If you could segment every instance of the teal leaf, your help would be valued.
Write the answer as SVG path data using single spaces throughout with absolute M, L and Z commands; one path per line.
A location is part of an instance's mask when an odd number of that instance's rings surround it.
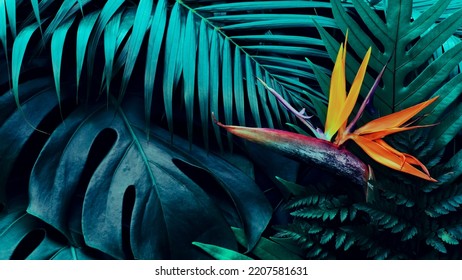
M 210 123 L 209 113 L 210 103 L 209 105 L 211 84 L 210 85 L 211 76 L 211 72 L 217 71 L 219 67 L 210 69 L 211 64 L 210 60 L 209 55 L 211 55 L 209 45 L 210 47 L 209 38 L 209 30 L 205 21 L 203 19 L 200 24 L 199 39 L 198 64 L 198 94 L 199 104 L 201 119 L 201 123 L 202 133 L 206 150 L 208 150 L 209 141 L 208 136 L 209 123 Z M 218 79 L 214 77 L 215 81 Z M 189 125 L 192 127 L 192 124 Z
M 75 18 L 71 18 L 62 25 L 56 29 L 52 36 L 51 45 L 51 58 L 52 62 L 54 79 L 58 102 L 60 110 L 61 117 L 62 117 L 61 96 L 61 88 L 60 84 L 61 74 L 62 59 L 64 47 L 65 38 L 69 29 L 73 23 Z
M 417 37 L 424 33 L 440 18 L 441 14 L 445 11 L 449 4 L 453 0 L 440 0 L 430 6 L 417 17 L 414 22 L 412 22 L 409 31 L 408 29 L 409 35 L 407 36 L 413 37 Z M 417 0 L 415 4 L 416 7 L 418 5 Z
M 308 64 L 313 71 L 315 75 L 321 89 L 324 94 L 326 101 L 329 95 L 330 87 L 330 78 L 320 67 L 320 66 L 313 64 L 307 57 L 306 60 Z
M 201 7 L 197 8 L 198 11 L 231 12 L 254 11 L 259 11 L 263 9 L 269 9 L 273 10 L 282 9 L 289 9 L 312 8 L 329 8 L 332 6 L 328 3 L 308 1 L 310 2 L 302 1 L 256 1 L 252 2 L 245 2 L 223 3 L 215 4 Z
M 438 232 L 438 236 L 441 240 L 447 244 L 452 245 L 458 245 L 459 243 L 459 241 L 455 238 L 451 234 L 444 230 L 439 230 Z
M 347 236 L 345 232 L 343 231 L 341 231 L 336 234 L 335 244 L 335 248 L 338 249 L 340 249 L 342 245 L 343 245 L 345 241 Z
M 238 121 L 241 126 L 245 126 L 245 110 L 243 80 L 242 68 L 241 57 L 241 52 L 239 48 L 235 48 L 234 59 L 234 64 L 233 68 L 234 72 L 233 79 L 234 83 L 233 87 L 234 91 L 234 98 L 236 109 Z
M 273 120 L 271 114 L 270 108 L 268 103 L 267 92 L 263 84 L 259 82 L 257 84 L 258 96 L 261 102 L 261 104 L 263 104 L 262 108 L 267 122 L 267 126 L 270 128 L 274 128 Z M 261 80 L 263 80 L 264 79 L 260 65 L 256 65 L 256 77 Z M 274 97 L 271 93 L 270 95 Z
M 305 187 L 302 186 L 297 184 L 283 179 L 279 177 L 276 177 L 277 180 L 283 185 L 286 190 L 286 191 L 295 196 L 297 196 L 306 195 L 308 192 Z
M 202 243 L 200 242 L 193 242 L 192 244 L 200 248 L 213 257 L 218 260 L 252 260 L 252 258 L 248 257 L 247 256 L 235 251 L 215 245 Z
M 6 9 L 4 0 L 0 1 L 0 40 L 3 46 L 5 54 L 7 54 L 7 32 L 6 13 Z
M 31 3 L 35 18 L 36 18 L 37 23 L 41 24 L 40 13 L 39 5 L 39 1 L 37 0 L 31 0 Z
M 79 87 L 81 74 L 86 50 L 88 45 L 88 41 L 97 19 L 99 15 L 99 11 L 97 11 L 86 15 L 80 22 L 77 30 L 76 41 L 76 65 L 77 69 L 76 71 L 77 79 L 76 77 L 77 85 L 77 91 Z
M 77 10 L 73 8 L 76 3 L 77 3 L 76 0 L 64 0 L 61 5 L 55 16 L 46 29 L 43 35 L 43 40 L 44 42 L 48 42 L 48 41 L 55 31 L 64 21 L 72 16 Z M 41 23 L 36 23 L 39 24 Z
M 0 127 L 0 135 L 2 135 L 2 145 L 0 145 L 0 152 L 2 156 L 0 163 L 1 172 L 0 173 L 0 202 L 6 202 L 7 196 L 7 182 L 14 165 L 17 161 L 21 151 L 35 131 L 34 128 L 38 126 L 52 110 L 58 106 L 55 92 L 53 89 L 53 79 L 32 79 L 19 84 L 18 88 L 21 92 L 20 96 L 15 97 L 11 94 L 3 94 L 1 98 L 0 106 L 0 111 L 2 115 L 2 124 Z M 21 39 L 23 30 L 18 35 L 16 40 Z M 20 110 L 17 110 L 16 102 L 20 102 Z M 24 122 L 24 116 L 27 116 L 28 122 Z
M 17 1 L 13 0 L 2 0 L 6 2 L 6 11 L 8 15 L 8 19 L 12 36 L 15 38 L 17 33 L 16 28 L 16 9 Z
M 418 229 L 417 228 L 413 226 L 414 227 L 408 227 L 405 231 L 404 229 L 403 234 L 401 240 L 404 241 L 410 240 L 414 238 L 418 233 Z
M 210 69 L 215 69 L 215 71 L 210 71 L 210 100 L 211 112 L 213 112 L 216 118 L 220 118 L 219 109 L 219 94 L 220 72 L 220 67 L 219 63 L 220 59 L 220 46 L 218 34 L 216 32 L 212 32 L 211 36 L 210 51 Z M 217 126 L 213 126 L 214 133 L 216 138 L 219 145 L 220 150 L 223 151 L 222 136 L 221 138 L 220 128 Z
M 15 40 L 13 45 L 12 56 L 12 77 L 13 95 L 14 95 L 17 107 L 20 108 L 21 106 L 19 100 L 19 80 L 20 72 L 23 61 L 24 55 L 28 44 L 33 34 L 38 27 L 38 23 L 30 25 L 23 29 L 18 35 Z
M 110 86 L 113 75 L 113 66 L 117 48 L 117 40 L 119 33 L 119 29 L 121 22 L 121 13 L 117 13 L 109 22 L 105 29 L 104 34 L 104 43 L 105 69 L 104 73 L 106 81 L 106 88 L 107 102 L 109 103 Z
M 125 95 L 126 90 L 141 47 L 147 30 L 150 22 L 153 5 L 153 0 L 141 0 L 138 5 L 133 26 L 132 32 L 128 40 L 127 44 L 128 52 L 123 73 L 118 103 L 120 105 Z
M 82 38 L 81 44 L 88 44 L 87 61 L 87 75 L 88 79 L 87 84 L 87 97 L 88 99 L 89 89 L 91 84 L 91 80 L 93 76 L 95 58 L 100 38 L 109 21 L 119 9 L 125 1 L 123 0 L 114 0 L 106 3 L 102 9 L 97 20 L 94 24 L 93 19 L 88 22 L 83 30 Z M 87 39 L 91 31 L 91 39 L 87 42 L 82 40 Z M 96 25 L 96 29 L 92 32 L 93 26 Z M 79 72 L 78 70 L 78 75 L 80 75 Z M 79 60 L 78 67 L 80 62 Z M 83 56 L 82 59 L 83 62 Z
M 177 63 L 179 50 L 179 46 L 178 42 L 180 41 L 181 33 L 181 13 L 180 6 L 179 2 L 176 2 L 172 9 L 170 16 L 167 33 L 166 40 L 165 62 L 166 68 L 164 71 L 163 82 L 163 87 L 164 107 L 169 129 L 172 134 L 173 132 L 173 111 L 172 106 L 173 96 L 173 92 L 175 85 L 176 73 L 180 73 L 177 68 Z
M 290 123 L 286 123 L 287 126 L 291 127 L 294 131 L 298 133 L 306 136 L 310 136 L 307 132 L 298 126 L 294 124 Z
M 302 259 L 299 255 L 295 254 L 288 249 L 282 245 L 267 238 L 261 237 L 259 241 L 251 251 L 251 253 L 257 257 L 262 260 L 300 260 Z M 248 248 L 248 243 L 245 234 L 244 230 L 237 228 L 232 228 L 236 238 L 239 243 L 244 247 Z
M 197 40 L 196 41 L 197 33 L 195 28 L 194 13 L 191 11 L 189 11 L 187 16 L 184 43 L 190 46 L 182 52 L 183 56 L 182 59 L 184 62 L 183 72 L 184 84 L 184 101 L 186 113 L 186 122 L 188 134 L 188 138 L 190 142 L 192 142 L 193 132 L 193 125 L 195 88 L 196 66 Z
M 452 104 L 454 104 L 457 99 L 462 93 L 462 74 L 459 74 L 453 78 L 448 82 L 443 85 L 435 92 L 434 96 L 440 96 L 436 101 L 436 106 L 432 109 L 431 114 L 425 118 L 425 122 L 430 124 L 435 123 L 440 119 L 441 119 L 445 112 L 449 112 L 448 111 Z
M 272 109 L 272 112 L 276 115 L 276 119 L 279 126 L 282 126 L 281 117 L 279 111 L 279 103 L 276 99 L 274 95 L 269 93 L 268 96 L 269 102 Z M 269 86 L 274 88 L 274 86 L 272 86 L 270 82 L 271 80 L 268 72 L 266 70 L 265 73 L 265 79 L 263 79 Z
M 439 124 L 432 129 L 431 133 L 432 137 L 435 137 L 436 141 L 432 151 L 437 151 L 446 147 L 449 142 L 454 139 L 455 136 L 458 135 L 462 128 L 462 104 L 459 104 L 444 117 Z
M 245 66 L 247 93 L 249 103 L 252 115 L 257 127 L 261 127 L 260 115 L 256 90 L 256 85 L 253 62 L 248 55 L 245 58 Z
M 232 81 L 233 79 L 232 68 L 231 49 L 229 39 L 225 38 L 223 43 L 222 58 L 222 87 L 223 97 L 224 115 L 226 123 L 233 123 L 233 85 Z M 228 140 L 231 146 L 231 134 L 228 134 Z
M 436 238 L 437 237 L 426 238 L 426 244 L 432 247 L 441 253 L 445 254 L 446 252 L 447 254 L 447 250 L 444 244 L 441 240 Z
M 147 134 L 149 135 L 149 130 L 154 86 L 158 63 L 167 19 L 167 0 L 160 0 L 157 4 L 153 19 L 151 24 L 147 50 L 147 57 L 145 73 L 144 92 L 145 118 Z
M 144 133 L 143 112 L 135 109 L 142 107 L 141 98 L 128 100 L 116 111 L 112 106 L 107 109 L 104 103 L 90 108 L 79 108 L 66 119 L 66 125 L 62 124 L 53 132 L 43 149 L 32 171 L 28 212 L 57 229 L 74 244 L 84 244 L 101 251 L 115 258 L 130 258 L 130 251 L 136 259 L 186 258 L 190 259 L 205 258 L 204 254 L 192 249 L 191 242 L 198 240 L 234 249 L 235 243 L 228 225 L 217 207 L 204 190 L 208 186 L 195 184 L 174 162 L 181 161 L 196 163 L 198 156 L 202 157 L 201 164 L 207 159 L 206 152 L 202 151 L 193 158 L 183 142 L 180 148 L 170 149 L 169 133 L 156 128 L 156 132 L 148 142 Z M 222 168 L 227 165 L 214 156 L 210 163 L 201 166 L 213 173 L 217 164 Z M 93 158 L 92 151 L 99 142 L 107 148 L 98 151 L 105 153 L 104 159 Z M 95 169 L 90 171 L 89 178 L 85 179 L 85 167 L 88 160 L 96 160 Z M 73 206 L 81 209 L 75 216 L 67 218 L 68 212 Z M 271 211 L 264 210 L 268 218 L 262 219 L 262 215 L 253 216 L 263 221 L 269 219 Z M 254 205 L 260 202 L 248 204 L 253 206 L 253 212 L 262 210 Z M 129 233 L 125 233 L 123 224 L 129 226 Z M 124 213 L 131 213 L 128 219 L 124 217 Z M 80 194 L 84 196 L 83 200 L 79 199 Z M 131 250 L 124 250 L 125 245 Z M 179 203 L 183 206 L 178 208 Z
M 326 229 L 322 235 L 320 241 L 321 244 L 325 244 L 329 242 L 334 237 L 335 233 L 332 229 Z

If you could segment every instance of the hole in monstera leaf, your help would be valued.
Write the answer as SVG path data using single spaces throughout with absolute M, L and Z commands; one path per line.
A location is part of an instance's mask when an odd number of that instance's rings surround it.
M 130 234 L 131 222 L 133 210 L 135 204 L 136 192 L 135 187 L 132 185 L 126 189 L 123 199 L 122 212 L 122 244 L 123 250 L 127 259 L 134 259 L 133 253 L 131 249 Z
M 215 203 L 221 211 L 223 216 L 226 220 L 231 226 L 239 227 L 243 226 L 240 219 L 233 201 L 229 194 L 225 190 L 217 180 L 214 176 L 213 176 L 206 170 L 202 168 L 189 163 L 185 161 L 180 159 L 175 158 L 171 160 L 176 166 L 180 170 L 193 181 L 202 188 Z
M 23 260 L 27 258 L 41 243 L 44 240 L 46 233 L 44 229 L 36 229 L 34 230 L 29 232 L 19 243 L 11 256 L 12 261 L 13 260 Z
M 88 155 L 79 183 L 79 187 L 86 189 L 96 169 L 100 164 L 104 158 L 109 152 L 112 148 L 117 139 L 117 132 L 113 129 L 109 128 L 105 128 L 97 135 L 93 142 Z M 80 192 L 81 196 L 85 194 L 85 192 Z
M 117 137 L 117 132 L 110 128 L 105 128 L 97 135 L 93 142 L 91 147 L 77 187 L 74 193 L 70 209 L 72 209 L 69 214 L 69 225 L 73 232 L 78 234 L 76 238 L 82 242 L 84 241 L 81 237 L 82 231 L 81 225 L 82 215 L 82 207 L 86 191 L 92 177 L 95 171 L 105 157 L 109 152 L 116 141 Z

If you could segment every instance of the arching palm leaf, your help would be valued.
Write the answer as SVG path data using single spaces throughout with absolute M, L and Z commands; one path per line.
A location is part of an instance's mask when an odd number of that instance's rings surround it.
M 57 14 L 46 22 L 40 22 L 40 29 L 44 25 L 43 40 L 46 45 L 54 32 L 74 18 L 78 30 L 77 35 L 71 29 L 67 36 L 69 42 L 75 41 L 68 37 L 77 37 L 76 59 L 77 63 L 77 85 L 82 84 L 81 70 L 86 66 L 87 72 L 85 81 L 87 94 L 96 92 L 90 85 L 98 82 L 97 77 L 102 77 L 100 88 L 105 88 L 122 102 L 129 84 L 140 81 L 144 85 L 145 117 L 148 128 L 153 100 L 161 97 L 164 102 L 165 114 L 169 128 L 172 133 L 175 108 L 174 100 L 180 98 L 185 100 L 186 123 L 189 140 L 193 137 L 193 122 L 201 123 L 206 148 L 209 141 L 209 113 L 212 109 L 216 115 L 224 114 L 226 122 L 253 123 L 260 125 L 263 121 L 271 127 L 275 124 L 280 126 L 289 116 L 285 111 L 281 111 L 274 97 L 268 96 L 262 87 L 255 82 L 256 78 L 266 79 L 267 83 L 277 89 L 291 102 L 314 112 L 312 104 L 304 98 L 307 91 L 321 102 L 326 100 L 324 95 L 310 87 L 315 77 L 304 60 L 305 56 L 327 57 L 326 52 L 318 50 L 323 41 L 309 35 L 308 30 L 313 30 L 313 18 L 324 27 L 337 28 L 332 18 L 315 15 L 317 11 L 330 10 L 331 4 L 321 1 L 251 1 L 216 3 L 212 1 L 200 4 L 196 1 L 172 1 L 170 6 L 167 0 L 145 1 L 135 4 L 122 1 L 112 1 L 96 4 L 91 0 L 80 1 L 71 0 L 63 2 L 60 6 L 52 5 L 47 1 L 33 2 L 33 12 L 25 21 L 28 27 L 34 20 L 38 21 L 58 7 Z M 121 24 L 128 28 L 118 28 L 116 42 L 106 54 L 104 72 L 95 64 L 97 51 L 102 45 L 107 46 L 104 42 L 109 37 L 102 34 L 113 32 L 107 27 L 111 20 L 122 16 Z M 145 65 L 144 80 L 132 75 L 135 63 Z M 54 69 L 66 67 L 66 62 L 54 61 Z M 209 71 L 218 64 L 224 66 L 218 71 Z M 201 114 L 194 114 L 196 102 Z M 120 87 L 110 87 L 110 83 L 120 83 Z M 156 74 L 161 69 L 159 65 L 164 66 L 161 75 Z M 296 27 L 300 32 L 288 31 Z M 64 79 L 56 74 L 55 80 Z M 87 61 L 83 60 L 86 52 Z M 20 62 L 15 67 L 22 67 Z M 299 14 L 301 8 L 305 13 Z M 78 13 L 82 10 L 84 17 Z M 112 80 L 120 75 L 120 79 Z

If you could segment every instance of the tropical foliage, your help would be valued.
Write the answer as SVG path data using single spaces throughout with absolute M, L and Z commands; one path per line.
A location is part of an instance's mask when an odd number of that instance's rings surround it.
M 185 259 L 218 258 L 235 259 L 364 258 L 459 258 L 461 231 L 460 195 L 461 155 L 459 140 L 462 122 L 460 102 L 462 11 L 459 1 L 402 0 L 398 4 L 391 1 L 212 1 L 142 0 L 138 1 L 44 0 L 0 0 L 0 259 Z M 346 82 L 351 84 L 367 49 L 373 48 L 358 100 L 364 100 L 380 71 L 386 66 L 372 102 L 358 124 L 390 114 L 438 96 L 429 114 L 415 120 L 417 125 L 438 125 L 388 136 L 386 141 L 395 149 L 419 159 L 437 181 L 432 182 L 390 170 L 371 161 L 352 143 L 347 142 L 345 150 L 319 145 L 316 150 L 335 157 L 313 159 L 311 150 L 299 142 L 297 146 L 287 147 L 289 159 L 249 143 L 245 143 L 213 124 L 211 111 L 223 123 L 250 127 L 291 128 L 304 133 L 298 126 L 302 121 L 288 111 L 266 88 L 271 88 L 299 112 L 302 108 L 316 127 L 324 127 L 328 109 L 331 68 L 347 30 L 349 30 Z M 376 178 L 366 182 L 367 166 L 371 165 Z M 352 166 L 336 164 L 346 159 L 351 160 Z

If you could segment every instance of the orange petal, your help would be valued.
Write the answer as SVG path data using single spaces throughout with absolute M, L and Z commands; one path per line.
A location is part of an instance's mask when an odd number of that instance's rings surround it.
M 436 182 L 436 180 L 420 170 L 419 170 L 410 164 L 411 163 L 419 162 L 417 163 L 420 167 L 422 165 L 418 160 L 411 156 L 409 160 L 405 157 L 407 156 L 394 149 L 389 149 L 390 145 L 384 145 L 360 136 L 354 135 L 350 137 L 373 159 L 379 163 L 395 170 L 410 174 L 429 181 Z M 403 156 L 398 155 L 397 152 Z M 424 170 L 427 172 L 426 167 Z
M 370 140 L 374 140 L 383 138 L 386 136 L 396 133 L 404 131 L 406 131 L 418 128 L 423 128 L 433 126 L 436 124 L 431 124 L 429 125 L 410 126 L 406 127 L 398 127 L 386 129 L 379 131 L 371 133 L 366 133 L 368 134 L 362 133 L 358 135 L 360 135 Z M 358 134 L 355 130 L 354 134 Z
M 386 149 L 389 150 L 394 153 L 398 156 L 404 158 L 405 162 L 406 162 L 412 165 L 416 165 L 420 166 L 425 173 L 429 176 L 431 175 L 425 165 L 418 160 L 418 159 L 411 155 L 406 153 L 403 153 L 397 150 L 392 147 L 382 139 L 379 139 L 375 141 L 375 142 L 382 146 Z
M 426 107 L 435 101 L 438 97 L 438 96 L 431 99 L 408 108 L 385 116 L 371 121 L 366 124 L 355 131 L 355 133 L 360 135 L 363 134 L 378 132 L 387 130 L 387 129 L 399 127 L 417 114 Z

